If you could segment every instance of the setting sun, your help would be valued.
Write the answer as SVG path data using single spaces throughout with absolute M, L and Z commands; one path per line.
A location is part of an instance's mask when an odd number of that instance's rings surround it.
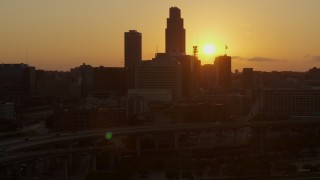
M 211 55 L 215 53 L 216 51 L 216 47 L 214 45 L 210 44 L 206 44 L 203 48 L 204 53 L 207 55 Z

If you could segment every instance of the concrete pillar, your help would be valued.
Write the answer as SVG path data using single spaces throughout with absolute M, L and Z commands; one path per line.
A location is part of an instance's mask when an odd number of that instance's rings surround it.
M 179 138 L 179 134 L 174 134 L 174 148 L 176 151 L 179 147 L 179 143 L 178 145 L 179 141 L 178 143 Z
M 50 158 L 45 158 L 44 160 L 43 158 L 45 168 L 47 168 L 51 167 L 51 162 Z
M 91 170 L 96 171 L 96 156 L 94 153 L 91 157 Z
M 115 153 L 113 152 L 110 153 L 109 166 L 112 171 L 114 169 L 115 157 Z
M 158 151 L 159 149 L 159 139 L 157 139 L 159 138 L 155 139 L 155 150 Z
M 71 154 L 67 157 L 68 163 L 69 175 L 71 171 L 72 173 L 73 165 L 73 155 Z
M 237 132 L 238 130 L 237 129 L 233 129 L 234 135 L 234 144 L 237 144 Z
M 141 154 L 141 138 L 140 137 L 136 137 L 136 156 L 140 156 Z
M 260 154 L 263 154 L 264 152 L 264 143 L 263 140 L 264 142 L 265 132 L 261 126 L 260 128 Z
M 200 147 L 201 145 L 201 133 L 203 132 L 199 132 L 197 136 L 197 147 Z
M 0 178 L 7 179 L 9 179 L 9 177 L 11 173 L 12 169 L 11 171 L 12 167 L 11 168 L 9 167 L 3 167 L 5 168 L 1 169 L 1 174 Z
M 290 127 L 289 130 L 289 137 L 292 137 L 293 131 L 292 132 L 292 127 Z
M 65 167 L 64 173 L 65 171 L 65 180 L 68 180 L 68 158 L 66 158 L 64 164 L 65 162 L 64 169 Z
M 26 165 L 28 166 L 24 167 L 26 168 L 26 178 L 27 180 L 31 180 L 32 178 L 32 166 L 34 166 L 30 163 Z

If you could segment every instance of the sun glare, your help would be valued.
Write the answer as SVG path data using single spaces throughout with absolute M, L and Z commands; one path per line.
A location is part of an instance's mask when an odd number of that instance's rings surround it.
M 207 55 L 211 55 L 215 53 L 216 51 L 216 47 L 214 45 L 210 44 L 206 44 L 203 48 L 204 53 Z

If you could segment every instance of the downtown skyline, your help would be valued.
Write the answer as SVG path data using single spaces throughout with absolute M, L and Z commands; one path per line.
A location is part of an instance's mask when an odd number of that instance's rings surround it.
M 0 36 L 0 63 L 27 63 L 38 68 L 48 70 L 66 70 L 84 63 L 96 66 L 124 66 L 124 40 L 123 33 L 133 28 L 142 33 L 142 59 L 147 60 L 153 58 L 156 52 L 165 52 L 165 34 L 166 20 L 169 16 L 168 8 L 175 6 L 181 9 L 181 16 L 184 20 L 184 26 L 186 30 L 186 53 L 192 55 L 192 46 L 199 45 L 199 58 L 203 64 L 212 64 L 215 57 L 225 53 L 225 44 L 229 45 L 226 53 L 232 57 L 232 69 L 241 69 L 245 67 L 252 67 L 256 70 L 267 71 L 277 70 L 282 71 L 305 71 L 312 67 L 320 65 L 320 37 L 318 33 L 320 24 L 317 20 L 317 10 L 320 6 L 320 2 L 313 0 L 305 2 L 301 0 L 292 2 L 288 0 L 276 1 L 260 1 L 246 0 L 241 2 L 204 0 L 198 1 L 146 1 L 140 0 L 132 2 L 123 0 L 119 1 L 70 1 L 44 2 L 36 0 L 26 2 L 15 0 L 5 0 L 0 3 L 0 21 L 2 26 Z M 202 49 L 205 44 L 213 44 L 217 49 L 216 53 L 209 56 L 204 54 Z

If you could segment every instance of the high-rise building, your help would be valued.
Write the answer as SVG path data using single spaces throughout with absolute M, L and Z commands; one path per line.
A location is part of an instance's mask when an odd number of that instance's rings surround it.
M 242 75 L 242 88 L 245 89 L 252 89 L 253 87 L 253 74 L 254 76 L 253 68 L 243 68 Z
M 216 76 L 217 84 L 219 88 L 227 89 L 231 88 L 231 57 L 226 55 L 222 56 L 219 56 L 215 58 L 214 65 L 216 69 Z
M 175 59 L 181 64 L 182 68 L 182 85 L 183 89 L 182 93 L 184 98 L 191 98 L 194 94 L 198 92 L 200 88 L 200 78 L 201 64 L 200 60 L 197 59 L 197 57 L 188 55 L 183 55 L 181 56 L 174 56 Z
M 166 34 L 166 39 L 165 37 L 166 43 L 166 53 L 169 54 L 176 54 L 181 55 L 185 54 L 185 30 L 183 26 L 183 20 L 181 17 L 181 13 L 179 8 L 175 7 L 171 7 L 170 10 L 170 14 L 168 19 L 167 17 L 167 26 L 165 34 Z
M 135 64 L 141 61 L 142 57 L 142 38 L 141 33 L 135 30 L 129 30 L 129 32 L 125 32 L 125 43 L 124 41 L 125 47 L 125 68 L 128 69 L 134 69 Z
M 215 79 L 216 74 L 215 73 L 215 68 L 213 64 L 205 64 L 201 66 L 201 88 L 206 91 L 211 91 L 213 88 L 215 81 L 216 77 Z
M 146 89 L 169 90 L 172 94 L 173 100 L 177 100 L 181 99 L 182 95 L 182 66 L 178 61 L 173 58 L 167 57 L 169 58 L 163 57 L 158 56 L 152 60 L 147 61 L 143 61 L 137 64 L 135 71 L 135 89 Z

